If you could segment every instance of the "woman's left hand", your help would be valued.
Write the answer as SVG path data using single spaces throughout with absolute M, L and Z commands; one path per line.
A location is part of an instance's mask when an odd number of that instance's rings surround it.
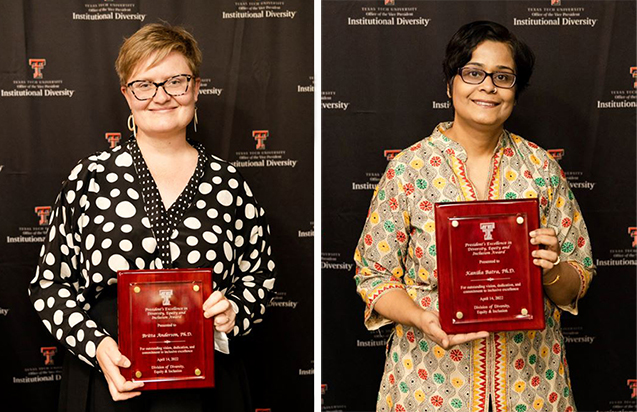
M 543 245 L 545 247 L 532 252 L 533 259 L 533 263 L 543 269 L 543 273 L 545 274 L 556 266 L 559 261 L 560 247 L 555 230 L 551 228 L 539 228 L 529 233 L 531 238 L 530 242 L 535 245 Z
M 219 291 L 215 291 L 210 296 L 203 304 L 204 317 L 209 318 L 213 318 L 215 329 L 221 332 L 228 333 L 234 328 L 236 315 L 228 299 Z

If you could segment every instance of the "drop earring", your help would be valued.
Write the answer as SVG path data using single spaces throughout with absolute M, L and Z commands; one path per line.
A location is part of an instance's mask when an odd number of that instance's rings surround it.
M 194 131 L 197 132 L 198 119 L 197 114 L 197 108 L 195 105 L 194 120 Z
M 133 135 L 136 139 L 136 127 L 134 119 L 133 114 L 131 113 L 128 118 L 128 129 L 133 132 Z

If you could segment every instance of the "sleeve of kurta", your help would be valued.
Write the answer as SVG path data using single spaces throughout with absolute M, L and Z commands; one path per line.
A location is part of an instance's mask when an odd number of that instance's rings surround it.
M 375 190 L 373 195 L 365 224 L 355 252 L 356 273 L 354 278 L 357 286 L 357 291 L 366 304 L 364 319 L 365 325 L 369 330 L 374 330 L 393 322 L 374 311 L 374 307 L 379 298 L 389 291 L 395 289 L 405 289 L 404 278 L 404 262 L 410 231 L 410 223 L 407 198 L 401 176 L 405 166 L 399 162 L 400 155 L 392 160 Z
M 559 258 L 573 267 L 580 276 L 580 288 L 577 296 L 571 304 L 566 306 L 558 306 L 562 309 L 574 314 L 578 313 L 578 300 L 585 295 L 596 271 L 593 261 L 589 235 L 578 204 L 568 183 L 564 172 L 556 161 L 547 154 L 548 160 L 549 177 L 547 184 L 549 192 L 548 212 L 542 224 L 556 230 L 561 249 Z
M 241 199 L 241 203 L 237 203 L 235 220 L 234 251 L 225 251 L 236 255 L 232 285 L 225 294 L 231 303 L 236 314 L 235 325 L 233 332 L 234 336 L 246 335 L 250 332 L 254 324 L 261 322 L 275 281 L 275 264 L 271 257 L 271 247 L 269 241 L 269 227 L 266 221 L 264 209 L 260 207 L 253 195 L 247 183 L 242 178 L 239 183 L 237 199 Z
M 89 218 L 86 212 L 90 207 L 83 193 L 88 190 L 97 190 L 97 185 L 94 179 L 94 170 L 87 161 L 82 161 L 74 168 L 63 185 L 52 212 L 49 230 L 40 253 L 39 264 L 29 287 L 30 298 L 37 312 L 47 329 L 72 353 L 90 365 L 97 366 L 96 349 L 103 338 L 107 336 L 107 332 L 99 327 L 88 315 L 86 311 L 90 308 L 81 292 L 85 290 L 89 274 L 85 269 L 79 270 L 85 258 L 81 251 L 81 233 Z

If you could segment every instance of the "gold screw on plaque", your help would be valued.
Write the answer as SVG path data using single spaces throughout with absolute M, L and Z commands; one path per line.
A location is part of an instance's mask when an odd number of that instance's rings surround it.
M 200 369 L 196 368 L 194 372 L 196 376 L 200 376 L 202 372 L 201 371 Z
M 463 317 L 463 313 L 459 311 L 456 314 L 456 318 L 458 319 L 462 319 Z
M 523 224 L 524 222 L 524 218 L 522 216 L 518 216 L 516 220 L 517 223 L 519 224 Z
M 194 285 L 193 288 L 194 291 L 197 292 L 199 291 L 200 287 L 198 285 Z
M 134 292 L 136 293 L 140 293 L 141 289 L 139 286 L 135 286 L 134 288 Z
M 521 314 L 524 316 L 528 315 L 528 310 L 526 308 L 522 308 L 521 310 Z
M 141 378 L 142 376 L 142 375 L 141 371 L 136 371 L 135 375 L 137 379 L 138 378 Z
M 459 222 L 457 220 L 453 220 L 451 224 L 454 228 L 459 226 Z

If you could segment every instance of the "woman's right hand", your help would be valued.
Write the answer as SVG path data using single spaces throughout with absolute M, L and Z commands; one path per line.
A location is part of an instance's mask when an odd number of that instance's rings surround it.
M 424 309 L 414 302 L 405 290 L 400 288 L 396 288 L 385 293 L 378 299 L 374 308 L 377 312 L 386 318 L 400 324 L 416 327 L 422 331 L 426 336 L 444 349 L 448 349 L 453 346 L 470 341 L 488 337 L 489 333 L 485 331 L 476 332 L 464 334 L 448 334 L 443 331 L 440 324 L 439 315 L 437 311 Z
M 96 351 L 96 357 L 107 381 L 110 393 L 114 401 L 128 400 L 141 394 L 141 391 L 133 391 L 145 385 L 143 382 L 136 382 L 127 381 L 120 372 L 119 367 L 128 368 L 131 364 L 129 359 L 122 355 L 115 340 L 110 337 L 106 337 L 99 344 Z
M 416 325 L 427 337 L 435 342 L 444 349 L 448 349 L 456 345 L 478 339 L 489 337 L 489 332 L 484 331 L 461 334 L 448 334 L 442 330 L 439 319 L 439 312 L 432 310 L 422 310 L 418 324 Z

